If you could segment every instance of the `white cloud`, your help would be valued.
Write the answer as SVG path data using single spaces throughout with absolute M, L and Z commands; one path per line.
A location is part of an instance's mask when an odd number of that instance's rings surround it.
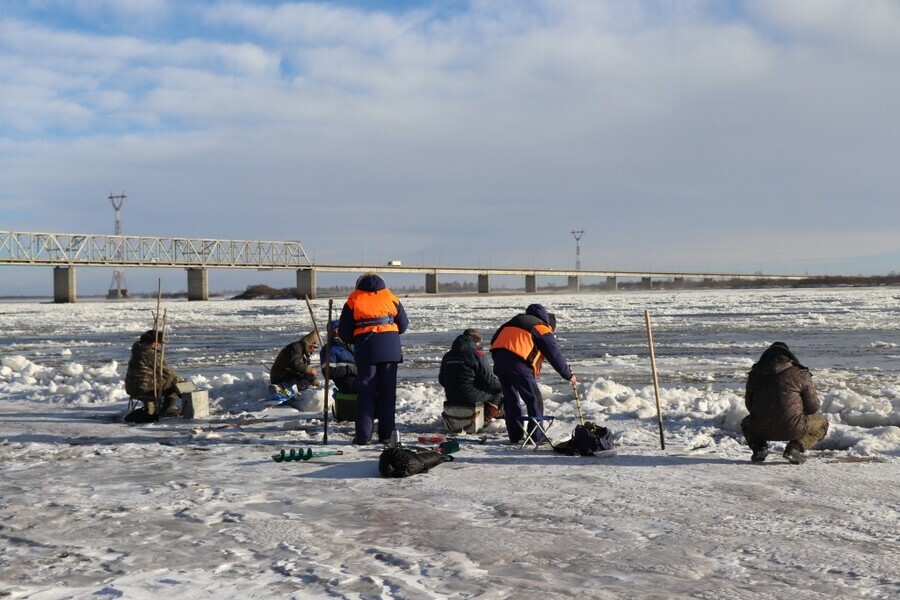
M 891 0 L 868 0 L 861 2 L 854 0 L 794 0 L 790 2 L 781 2 L 777 0 L 763 0 L 747 3 L 748 10 L 767 25 L 776 28 L 798 42 L 815 44 L 820 51 L 839 53 L 861 51 L 878 54 L 886 51 L 895 55 L 900 51 L 900 4 Z
M 588 231 L 586 243 L 605 241 L 595 252 L 618 263 L 677 260 L 681 270 L 708 258 L 754 263 L 766 254 L 837 258 L 891 252 L 889 223 L 900 221 L 896 199 L 900 184 L 893 161 L 900 147 L 894 115 L 900 95 L 900 57 L 886 36 L 900 9 L 886 3 L 829 3 L 820 17 L 805 3 L 748 3 L 751 16 L 711 14 L 719 3 L 483 2 L 449 14 L 427 7 L 403 13 L 372 12 L 328 4 L 177 3 L 154 11 L 164 21 L 186 9 L 197 19 L 175 39 L 137 31 L 107 34 L 44 24 L 37 18 L 0 19 L 0 179 L 8 197 L 35 196 L 37 206 L 77 197 L 90 204 L 122 188 L 155 211 L 128 207 L 146 234 L 182 227 L 181 234 L 282 239 L 309 238 L 322 260 L 356 260 L 370 241 L 374 221 L 386 254 L 451 256 L 516 264 L 523 258 L 522 240 L 533 240 L 526 257 L 547 266 L 571 259 L 569 232 L 575 225 Z M 51 229 L 92 229 L 92 215 L 60 208 L 45 219 Z M 340 207 L 340 245 L 330 227 L 330 206 Z M 777 248 L 758 239 L 787 239 L 803 241 Z M 846 33 L 847 6 L 855 6 L 853 33 Z M 174 210 L 185 218 L 175 224 L 164 216 Z

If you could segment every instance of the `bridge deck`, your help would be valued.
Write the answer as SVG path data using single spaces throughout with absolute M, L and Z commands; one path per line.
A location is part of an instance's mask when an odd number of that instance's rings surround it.
M 715 273 L 570 269 L 519 267 L 414 266 L 316 263 L 310 261 L 299 241 L 260 241 L 79 234 L 0 231 L 0 265 L 38 265 L 67 267 L 88 266 L 138 267 L 223 268 L 288 269 L 338 273 L 359 273 L 376 270 L 385 273 L 490 275 L 643 278 L 679 278 L 802 280 L 812 277 L 807 275 L 775 275 L 719 272 Z

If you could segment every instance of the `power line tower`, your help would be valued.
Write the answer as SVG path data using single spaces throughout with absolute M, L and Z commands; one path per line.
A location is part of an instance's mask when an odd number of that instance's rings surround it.
M 117 268 L 114 272 L 107 298 L 114 299 L 128 298 L 129 296 L 123 268 Z M 108 198 L 115 212 L 115 228 L 114 232 L 116 236 L 121 235 L 121 231 L 120 210 L 126 198 L 124 192 L 119 195 L 110 194 Z M 115 249 L 113 255 L 114 259 L 120 260 L 124 259 L 122 242 L 117 240 Z
M 584 232 L 583 230 L 576 231 L 574 230 L 571 232 L 576 242 L 576 271 L 581 271 L 580 250 L 580 240 Z M 575 292 L 580 291 L 580 275 L 575 275 L 573 276 L 569 276 L 569 290 Z
M 576 231 L 574 230 L 571 232 L 576 241 L 576 270 L 581 270 L 580 253 L 580 240 L 584 232 L 583 230 Z

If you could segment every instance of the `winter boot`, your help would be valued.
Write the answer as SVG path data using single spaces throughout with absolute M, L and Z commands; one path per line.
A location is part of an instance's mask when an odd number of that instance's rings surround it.
M 783 455 L 784 458 L 792 464 L 799 465 L 806 461 L 806 457 L 801 446 L 795 442 L 791 442 L 786 445 Z
M 761 446 L 755 449 L 754 448 L 751 458 L 751 462 L 764 462 L 768 454 L 768 446 Z
M 167 396 L 163 401 L 162 407 L 159 416 L 162 417 L 172 417 L 181 415 L 181 410 L 177 408 L 176 403 L 179 397 L 175 396 Z
M 157 410 L 156 402 L 153 400 L 149 400 L 141 399 L 142 406 L 133 410 L 123 418 L 124 421 L 130 423 L 149 423 L 157 421 L 159 417 Z

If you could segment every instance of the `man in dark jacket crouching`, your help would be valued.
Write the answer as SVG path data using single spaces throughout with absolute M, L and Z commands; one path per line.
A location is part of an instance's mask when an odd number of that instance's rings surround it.
M 763 462 L 768 454 L 768 440 L 789 441 L 782 456 L 793 464 L 801 464 L 805 459 L 804 452 L 823 439 L 828 430 L 828 421 L 819 412 L 820 404 L 808 368 L 802 365 L 786 344 L 777 341 L 768 348 L 750 370 L 746 387 L 745 404 L 750 414 L 742 420 L 741 426 L 748 445 L 753 452 L 751 460 L 755 462 Z
M 309 333 L 302 338 L 283 347 L 276 357 L 270 371 L 270 384 L 286 389 L 296 385 L 298 390 L 311 386 L 315 387 L 319 386 L 318 373 L 311 363 L 311 355 L 319 349 L 320 341 L 317 332 L 313 331 Z M 273 392 L 278 390 L 273 388 Z

